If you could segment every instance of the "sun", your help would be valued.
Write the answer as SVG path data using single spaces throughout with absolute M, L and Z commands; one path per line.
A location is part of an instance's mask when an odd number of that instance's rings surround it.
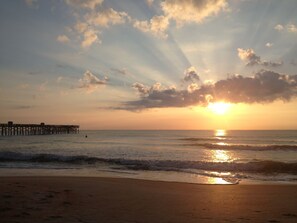
M 208 108 L 209 109 L 214 113 L 218 115 L 223 115 L 227 113 L 230 109 L 231 105 L 230 103 L 220 102 L 216 102 L 212 103 L 209 103 Z

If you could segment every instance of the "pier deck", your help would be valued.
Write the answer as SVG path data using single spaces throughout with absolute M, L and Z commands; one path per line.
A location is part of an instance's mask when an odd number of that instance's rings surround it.
M 37 124 L 15 124 L 11 121 L 5 124 L 1 123 L 0 124 L 0 136 L 4 136 L 25 135 L 42 135 L 61 134 L 75 134 L 79 133 L 79 125 L 48 125 L 43 123 Z

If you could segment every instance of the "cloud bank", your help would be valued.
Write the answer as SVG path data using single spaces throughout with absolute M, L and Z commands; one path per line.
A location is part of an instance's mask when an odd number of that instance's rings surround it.
M 133 84 L 133 88 L 139 93 L 139 99 L 134 101 L 129 101 L 123 104 L 119 109 L 138 111 L 145 109 L 154 108 L 177 107 L 202 106 L 206 106 L 212 102 L 221 101 L 233 103 L 269 103 L 277 100 L 288 101 L 297 95 L 297 75 L 286 75 L 266 70 L 262 70 L 251 77 L 244 77 L 240 75 L 235 75 L 227 79 L 218 81 L 212 84 L 203 84 L 199 86 L 192 83 L 188 85 L 186 89 L 182 89 L 178 90 L 175 86 L 169 87 L 162 86 L 159 82 L 150 87 L 140 83 Z

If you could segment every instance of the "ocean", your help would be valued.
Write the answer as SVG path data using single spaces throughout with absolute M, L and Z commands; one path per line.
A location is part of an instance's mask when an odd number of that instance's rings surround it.
M 263 183 L 292 184 L 297 184 L 297 131 L 227 131 L 223 130 L 207 131 L 202 130 L 192 131 L 126 131 L 102 130 L 98 131 L 82 131 L 78 134 L 27 136 L 10 136 L 0 137 L 0 176 L 80 176 L 121 177 L 139 179 L 207 184 L 259 184 Z

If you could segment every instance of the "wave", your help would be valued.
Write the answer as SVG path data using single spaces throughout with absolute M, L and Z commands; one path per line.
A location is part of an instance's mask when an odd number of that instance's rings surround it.
M 197 170 L 224 172 L 247 172 L 271 174 L 278 173 L 285 173 L 297 175 L 297 162 L 293 163 L 289 163 L 272 161 L 254 161 L 245 163 L 227 162 L 215 162 L 193 161 L 164 160 L 139 160 L 115 158 L 105 158 L 85 156 L 69 156 L 53 154 L 32 154 L 13 152 L 0 152 L 0 162 L 17 162 L 40 163 L 56 163 L 65 164 L 90 165 L 104 163 L 112 165 L 118 165 L 125 169 L 132 170 L 168 171 Z
M 235 136 L 230 137 L 226 136 L 219 136 L 217 137 L 192 137 L 182 138 L 178 138 L 178 140 L 192 142 L 199 142 L 197 141 L 206 142 L 219 142 L 217 143 L 224 142 L 233 142 L 238 140 L 238 137 L 233 137 Z M 297 142 L 297 140 L 291 140 L 273 139 L 269 139 L 270 144 L 271 143 L 280 144 L 296 144 Z M 259 142 L 259 143 L 263 142 L 267 142 L 267 139 L 263 139 L 259 138 L 256 139 L 252 138 L 240 138 L 240 141 L 251 142 Z
M 193 137 L 189 137 L 187 138 L 179 138 L 179 140 L 186 141 L 220 141 L 221 137 L 211 138 L 201 138 Z
M 186 146 L 198 146 L 203 147 L 208 149 L 212 149 L 231 150 L 244 150 L 261 151 L 265 151 L 274 150 L 272 151 L 279 150 L 290 150 L 297 151 L 297 145 L 247 145 L 237 144 L 239 145 L 233 144 L 221 144 L 217 143 L 213 144 L 209 143 L 193 143 L 191 144 L 186 144 Z

